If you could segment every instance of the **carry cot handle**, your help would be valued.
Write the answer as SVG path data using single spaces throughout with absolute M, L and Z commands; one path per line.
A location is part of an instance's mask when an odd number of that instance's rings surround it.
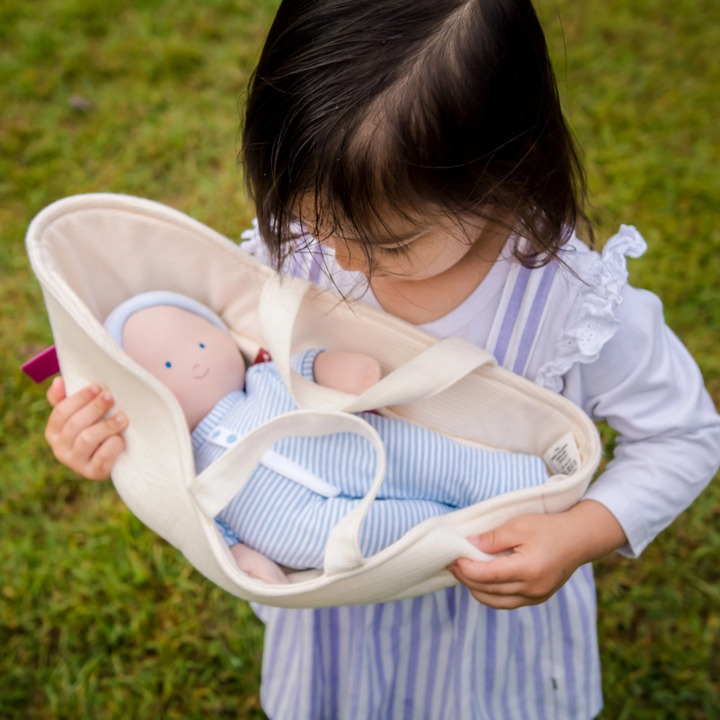
M 476 345 L 458 337 L 448 337 L 437 342 L 388 375 L 360 396 L 353 395 L 317 385 L 292 370 L 290 364 L 293 329 L 304 298 L 311 285 L 295 278 L 274 276 L 266 282 L 261 295 L 259 313 L 266 344 L 281 377 L 299 408 L 354 413 L 410 403 L 429 398 L 448 388 L 479 367 L 498 365 L 494 356 Z
M 263 454 L 277 442 L 289 437 L 315 437 L 346 432 L 354 433 L 369 441 L 376 453 L 376 472 L 368 492 L 349 513 L 342 518 L 331 532 L 326 545 L 324 560 L 324 569 L 326 576 L 349 572 L 363 565 L 363 558 L 359 543 L 360 528 L 384 480 L 386 469 L 386 456 L 383 442 L 376 430 L 360 417 L 342 412 L 328 411 L 299 410 L 276 417 L 259 426 L 242 438 L 221 457 L 198 476 L 189 488 L 203 514 L 211 521 L 244 486 L 256 468 Z

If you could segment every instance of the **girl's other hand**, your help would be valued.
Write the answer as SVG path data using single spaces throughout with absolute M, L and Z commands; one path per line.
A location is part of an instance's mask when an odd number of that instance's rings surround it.
M 109 479 L 111 470 L 118 456 L 126 446 L 120 434 L 127 426 L 127 419 L 121 412 L 108 419 L 101 419 L 115 403 L 109 391 L 103 391 L 99 386 L 89 386 L 67 398 L 63 378 L 56 378 L 47 391 L 47 399 L 53 408 L 45 432 L 45 437 L 57 460 L 67 467 L 88 479 L 97 481 Z
M 545 602 L 565 583 L 580 565 L 597 559 L 625 545 L 627 540 L 621 526 L 609 510 L 595 501 L 586 500 L 563 513 L 545 515 L 531 514 L 515 518 L 495 529 L 469 540 L 482 551 L 491 554 L 512 550 L 510 554 L 488 562 L 477 562 L 462 557 L 448 567 L 457 579 L 471 590 L 472 594 L 479 602 L 497 609 L 511 609 Z

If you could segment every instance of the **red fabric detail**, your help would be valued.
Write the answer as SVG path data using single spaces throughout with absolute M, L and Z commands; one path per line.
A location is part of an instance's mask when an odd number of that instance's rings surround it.
M 34 382 L 39 383 L 52 376 L 59 373 L 60 369 L 55 346 L 51 346 L 22 365 L 20 369 L 31 378 Z
M 273 361 L 269 352 L 265 348 L 260 348 L 255 359 L 252 364 L 260 364 Z

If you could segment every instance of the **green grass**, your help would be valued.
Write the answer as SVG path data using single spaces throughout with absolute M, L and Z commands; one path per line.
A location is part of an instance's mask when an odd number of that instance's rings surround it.
M 114 191 L 149 197 L 179 208 L 235 239 L 252 217 L 236 165 L 238 104 L 274 9 L 275 0 L 143 0 L 0 0 L 0 485 L 0 718 L 147 718 L 262 717 L 258 697 L 261 627 L 246 606 L 213 587 L 127 512 L 110 485 L 83 481 L 55 463 L 41 436 L 48 411 L 43 392 L 17 371 L 18 361 L 51 342 L 40 291 L 29 270 L 23 247 L 23 233 L 32 216 L 52 200 L 81 191 Z M 651 245 L 646 257 L 632 263 L 633 283 L 655 291 L 665 300 L 667 320 L 698 359 L 714 398 L 720 401 L 720 356 L 715 348 L 720 324 L 720 131 L 717 126 L 720 30 L 716 0 L 543 2 L 541 6 L 570 119 L 587 154 L 594 219 L 603 240 L 623 221 L 637 225 Z M 613 556 L 597 565 L 606 720 L 720 718 L 720 492 L 714 485 L 635 562 Z M 74 110 L 69 102 L 77 94 L 87 101 L 85 110 Z

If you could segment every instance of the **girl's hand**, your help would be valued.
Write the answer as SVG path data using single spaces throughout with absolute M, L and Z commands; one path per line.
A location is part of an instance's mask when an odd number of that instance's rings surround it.
M 97 386 L 89 386 L 67 398 L 63 378 L 56 378 L 48 389 L 47 398 L 53 408 L 45 432 L 45 437 L 58 461 L 84 477 L 95 481 L 109 479 L 111 469 L 125 444 L 120 434 L 127 426 L 127 419 L 121 412 L 108 419 L 102 419 L 114 403 L 112 395 Z
M 542 603 L 551 597 L 569 578 L 580 565 L 597 559 L 627 543 L 624 532 L 612 513 L 599 503 L 589 500 L 580 503 L 568 511 L 556 514 L 531 514 L 518 517 L 491 531 L 469 540 L 481 550 L 490 554 L 511 551 L 509 555 L 487 562 L 476 562 L 462 557 L 449 567 L 457 579 L 468 587 L 479 602 L 497 609 L 510 609 Z

